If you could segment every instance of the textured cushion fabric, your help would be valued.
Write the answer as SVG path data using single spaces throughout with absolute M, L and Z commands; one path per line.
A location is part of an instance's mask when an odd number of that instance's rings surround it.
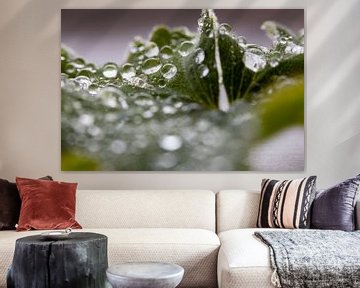
M 319 190 L 316 194 L 312 207 L 312 211 L 311 224 L 312 228 L 319 229 L 353 231 L 355 228 L 355 210 L 356 198 L 359 190 L 360 182 L 360 173 L 357 177 L 346 180 L 325 190 Z
M 263 179 L 261 186 L 261 194 L 257 224 L 257 227 L 272 228 L 308 228 L 310 225 L 310 209 L 315 193 L 316 175 L 299 179 L 281 181 L 268 179 Z
M 44 180 L 37 180 L 17 177 L 16 182 L 22 203 L 20 213 L 17 229 L 19 231 L 35 229 L 35 230 L 48 229 L 82 228 L 75 219 L 75 196 L 77 184 Z
M 220 244 L 219 239 L 215 233 L 211 231 L 202 229 L 166 229 L 168 228 L 154 229 L 148 228 L 140 229 L 84 229 L 79 231 L 100 233 L 108 236 L 108 252 L 109 266 L 118 263 L 140 261 L 161 261 L 175 263 L 184 267 L 185 271 L 184 278 L 179 287 L 216 287 L 216 267 L 218 251 Z M 0 231 L 0 261 L 0 288 L 6 287 L 6 276 L 7 270 L 11 263 L 15 246 L 15 242 L 17 238 L 38 234 L 41 232 L 37 231 L 28 231 L 24 232 L 6 231 Z
M 222 190 L 216 194 L 217 218 L 217 233 L 219 233 L 228 230 L 242 228 L 252 228 L 256 227 L 257 216 L 259 204 L 260 194 L 258 191 L 236 190 Z
M 8 181 L 4 179 L 0 179 L 0 230 L 16 230 L 15 226 L 18 222 L 20 212 L 21 202 L 20 196 L 16 184 Z M 52 180 L 52 176 L 46 176 L 39 179 Z
M 206 190 L 102 190 L 77 190 L 77 198 L 76 217 L 79 222 L 85 228 L 192 228 L 207 229 L 215 232 L 215 196 L 214 192 Z
M 269 248 L 261 241 L 254 236 L 254 231 L 271 230 L 273 229 L 254 228 L 252 229 L 239 229 L 224 231 L 219 234 L 221 245 L 218 258 L 218 284 L 219 288 L 241 288 L 239 287 L 255 288 L 259 287 L 266 288 L 274 287 L 271 283 L 272 270 L 270 266 L 270 257 Z

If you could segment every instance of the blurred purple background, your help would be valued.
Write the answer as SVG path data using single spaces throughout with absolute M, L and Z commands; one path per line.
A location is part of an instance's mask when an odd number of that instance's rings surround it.
M 80 55 L 91 62 L 101 65 L 107 62 L 123 63 L 128 51 L 128 45 L 133 39 L 137 35 L 147 38 L 152 29 L 155 25 L 164 24 L 171 27 L 180 26 L 185 26 L 195 32 L 197 28 L 197 21 L 201 13 L 201 9 L 81 9 L 63 9 L 61 15 L 61 41 Z M 279 22 L 296 31 L 304 27 L 304 9 L 214 9 L 220 23 L 229 23 L 233 27 L 233 31 L 238 35 L 245 36 L 249 42 L 267 46 L 271 43 L 265 34 L 260 28 L 261 24 L 267 20 L 271 20 Z

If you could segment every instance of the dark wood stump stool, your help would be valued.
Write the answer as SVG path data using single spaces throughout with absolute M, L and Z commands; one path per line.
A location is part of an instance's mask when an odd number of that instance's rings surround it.
M 107 237 L 101 234 L 84 232 L 76 233 L 72 232 L 66 239 L 58 240 L 48 240 L 40 235 L 32 236 L 21 238 L 16 241 L 15 250 L 12 266 L 8 273 L 7 288 L 101 288 L 106 286 L 106 270 L 108 266 L 107 251 Z

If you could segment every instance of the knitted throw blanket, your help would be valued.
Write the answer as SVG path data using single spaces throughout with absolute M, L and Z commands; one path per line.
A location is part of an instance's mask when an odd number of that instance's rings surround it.
M 310 288 L 335 287 L 339 288 L 344 287 L 360 287 L 360 231 L 348 232 L 324 230 L 303 230 L 269 231 L 255 232 L 255 236 L 261 239 L 270 248 L 271 264 L 274 271 L 271 281 L 277 287 L 289 288 L 306 287 Z

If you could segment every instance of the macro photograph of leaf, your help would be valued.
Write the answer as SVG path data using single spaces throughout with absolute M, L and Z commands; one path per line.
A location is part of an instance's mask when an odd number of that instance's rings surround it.
M 99 10 L 63 9 L 62 16 L 61 77 L 61 171 L 303 171 L 305 154 L 304 147 L 304 9 L 265 9 L 253 10 L 231 9 L 135 10 L 129 9 Z

